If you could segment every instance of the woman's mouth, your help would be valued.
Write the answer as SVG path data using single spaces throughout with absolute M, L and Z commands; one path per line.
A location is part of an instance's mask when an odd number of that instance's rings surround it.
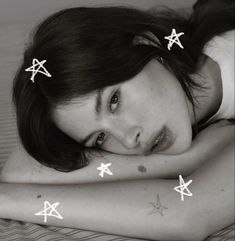
M 173 136 L 172 132 L 165 126 L 164 127 L 159 135 L 157 136 L 151 149 L 151 153 L 158 153 L 163 151 L 167 149 L 174 143 L 175 139 Z

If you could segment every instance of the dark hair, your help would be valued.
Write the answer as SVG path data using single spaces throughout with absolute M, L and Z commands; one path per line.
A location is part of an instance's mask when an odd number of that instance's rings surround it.
M 108 86 L 127 81 L 139 73 L 152 58 L 162 57 L 167 68 L 176 76 L 189 99 L 195 108 L 196 102 L 191 92 L 192 88 L 200 87 L 189 75 L 198 71 L 198 62 L 202 54 L 203 47 L 210 38 L 227 30 L 234 28 L 233 15 L 233 9 L 225 7 L 211 11 L 207 11 L 207 16 L 200 14 L 196 8 L 193 15 L 188 19 L 180 16 L 171 10 L 167 10 L 158 14 L 125 7 L 97 7 L 91 8 L 83 7 L 66 9 L 56 13 L 44 20 L 37 28 L 33 36 L 32 41 L 25 50 L 23 61 L 14 80 L 13 89 L 13 99 L 16 109 L 18 132 L 24 148 L 31 156 L 44 165 L 63 171 L 71 171 L 85 166 L 89 163 L 87 155 L 89 150 L 65 134 L 53 123 L 51 112 L 58 104 L 65 104 L 73 98 L 88 95 Z M 34 85 L 30 79 L 30 73 L 25 71 L 32 63 L 33 58 L 40 60 L 47 60 L 45 67 L 52 76 L 51 79 L 41 74 L 36 75 Z M 178 32 L 185 32 L 180 38 L 185 50 L 173 46 L 170 52 L 167 48 L 167 41 L 163 38 L 171 33 L 173 27 Z M 153 41 L 145 32 L 151 31 L 159 40 L 161 44 L 156 47 L 148 45 L 133 45 L 134 36 L 142 36 Z M 214 24 L 215 18 L 221 18 L 219 24 Z

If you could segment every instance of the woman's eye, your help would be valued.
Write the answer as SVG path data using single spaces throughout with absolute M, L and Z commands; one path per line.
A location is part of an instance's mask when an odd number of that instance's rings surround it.
M 103 132 L 99 134 L 96 140 L 95 144 L 98 148 L 99 147 L 103 144 L 105 137 L 105 133 Z
M 119 98 L 119 91 L 116 91 L 113 95 L 110 100 L 109 107 L 111 112 L 113 113 L 117 108 L 120 101 Z

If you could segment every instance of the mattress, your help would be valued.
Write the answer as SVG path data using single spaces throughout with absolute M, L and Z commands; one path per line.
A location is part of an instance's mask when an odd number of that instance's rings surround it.
M 0 170 L 9 155 L 19 142 L 16 129 L 15 115 L 11 103 L 10 95 L 11 91 L 12 81 L 17 66 L 20 61 L 21 52 L 23 48 L 24 39 L 27 37 L 26 30 L 28 27 L 20 25 L 14 25 L 12 26 L 0 26 L 0 106 Z M 41 225 L 13 220 L 8 220 L 0 219 L 0 240 L 9 241 L 63 241 L 88 241 L 136 241 L 141 239 L 137 239 L 90 231 L 83 230 L 79 229 L 65 228 Z M 206 238 L 207 241 L 231 241 L 235 239 L 234 228 L 234 224 Z

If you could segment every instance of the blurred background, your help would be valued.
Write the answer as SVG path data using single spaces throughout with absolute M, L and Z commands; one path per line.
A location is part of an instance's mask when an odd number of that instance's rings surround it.
M 59 10 L 66 7 L 81 6 L 90 6 L 113 5 L 125 5 L 134 6 L 143 9 L 147 9 L 157 5 L 165 5 L 174 8 L 184 8 L 191 7 L 195 0 L 39 0 L 0 0 L 0 23 L 8 23 L 33 22 L 39 20 L 55 11 Z

